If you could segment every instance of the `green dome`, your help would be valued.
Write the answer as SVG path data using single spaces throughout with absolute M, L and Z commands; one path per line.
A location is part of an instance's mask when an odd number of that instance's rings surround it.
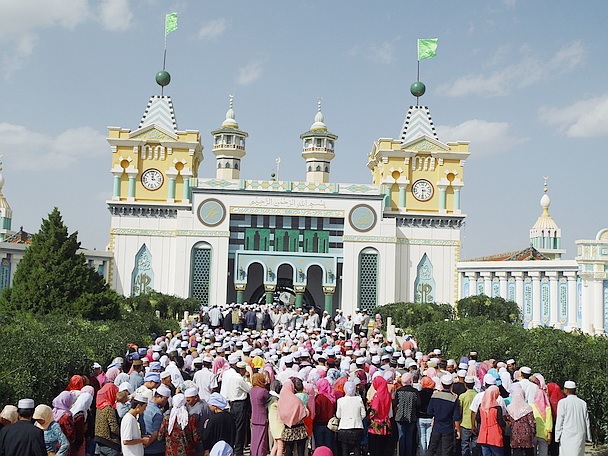
M 162 86 L 163 87 L 167 86 L 170 82 L 171 81 L 171 77 L 169 73 L 168 72 L 163 70 L 157 73 L 155 79 L 158 85 Z
M 425 84 L 419 81 L 414 83 L 410 86 L 410 91 L 413 96 L 417 97 L 421 97 L 425 93 L 426 89 Z

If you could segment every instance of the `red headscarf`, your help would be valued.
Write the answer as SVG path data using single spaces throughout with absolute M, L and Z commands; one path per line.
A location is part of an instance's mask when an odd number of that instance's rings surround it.
M 101 388 L 97 394 L 96 403 L 96 408 L 100 410 L 108 406 L 116 407 L 116 396 L 118 391 L 118 387 L 112 383 L 107 383 Z
M 424 388 L 431 389 L 435 389 L 436 387 L 436 385 L 435 381 L 430 378 L 426 376 L 422 378 L 421 383 L 421 387 Z
M 343 376 L 341 377 L 340 377 L 335 381 L 333 389 L 334 389 L 334 394 L 337 399 L 345 396 L 344 386 L 348 380 L 347 377 Z
M 375 393 L 371 401 L 371 406 L 376 412 L 376 418 L 382 420 L 386 419 L 390 411 L 391 403 L 391 396 L 388 389 L 386 380 L 381 376 L 377 376 L 372 380 L 372 385 L 375 390 Z
M 66 391 L 78 391 L 82 389 L 84 385 L 84 382 L 82 376 L 78 375 L 73 375 L 70 379 L 69 383 L 66 388 Z
M 557 408 L 558 402 L 562 399 L 566 397 L 563 392 L 557 383 L 551 382 L 547 384 L 547 389 L 549 400 L 551 407 L 554 420 L 557 415 Z

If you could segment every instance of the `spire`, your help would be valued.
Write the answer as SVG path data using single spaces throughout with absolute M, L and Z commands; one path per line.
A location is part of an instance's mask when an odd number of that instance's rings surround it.
M 245 140 L 249 134 L 239 129 L 239 126 L 235 119 L 234 107 L 234 95 L 229 95 L 229 108 L 226 114 L 226 118 L 222 123 L 220 128 L 211 132 L 214 137 L 213 153 L 216 157 L 216 177 L 219 179 L 240 179 L 241 159 L 246 155 L 245 146 Z
M 233 128 L 238 129 L 238 124 L 235 119 L 235 114 L 233 108 L 233 103 L 234 95 L 229 95 L 230 99 L 229 104 L 229 108 L 227 112 L 226 113 L 226 118 L 222 124 L 223 129 L 224 128 Z
M 176 134 L 178 129 L 175 117 L 174 109 L 172 103 L 171 97 L 162 95 L 160 96 L 152 96 L 149 101 L 145 111 L 140 122 L 138 130 L 151 125 L 155 125 L 168 132 Z
M 321 108 L 321 98 L 319 98 L 317 104 L 317 112 L 315 115 L 314 122 L 311 126 L 309 131 L 302 134 L 299 138 L 303 140 L 303 145 L 302 156 L 305 160 L 306 164 L 306 182 L 325 183 L 329 182 L 330 167 L 330 163 L 334 156 L 334 144 L 338 137 L 334 134 L 328 131 Z
M 540 204 L 542 211 L 536 222 L 530 231 L 530 244 L 540 252 L 552 259 L 558 259 L 564 251 L 560 250 L 561 244 L 561 230 L 551 216 L 549 212 L 551 201 L 548 192 L 547 181 L 549 177 L 543 177 L 544 182 L 543 189 L 543 194 L 540 200 Z

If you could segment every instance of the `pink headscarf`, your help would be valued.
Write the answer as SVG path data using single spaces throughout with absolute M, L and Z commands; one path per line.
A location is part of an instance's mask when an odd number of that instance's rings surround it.
M 332 450 L 329 448 L 325 446 L 318 446 L 314 451 L 312 456 L 333 456 Z
M 266 364 L 263 369 L 264 371 L 264 372 L 268 373 L 268 376 L 271 382 L 275 380 L 275 374 L 272 365 L 268 364 Z
M 224 372 L 229 367 L 225 358 L 221 357 L 216 357 L 213 362 L 212 371 L 214 375 L 216 375 L 221 372 Z
M 309 410 L 309 415 L 313 420 L 316 414 L 316 405 L 314 400 L 315 394 L 315 389 L 313 385 L 307 382 L 303 383 L 304 388 L 304 392 L 313 400 L 308 400 L 307 406 Z
M 279 418 L 284 425 L 291 427 L 303 420 L 307 415 L 307 410 L 300 399 L 294 394 L 294 386 L 291 380 L 287 380 L 282 387 L 277 405 L 277 409 Z
M 544 377 L 539 373 L 533 375 L 538 379 L 539 383 L 534 399 L 534 403 L 539 413 L 544 420 L 546 418 L 546 414 L 547 408 L 550 408 L 551 406 L 547 393 L 547 388 Z
M 105 383 L 113 383 L 116 378 L 121 371 L 117 368 L 115 367 L 111 367 L 106 373 Z
M 512 399 L 511 404 L 507 407 L 507 411 L 513 420 L 517 421 L 518 420 L 532 411 L 532 409 L 527 403 L 525 399 L 525 393 L 520 384 L 515 382 L 511 387 L 510 392 Z
M 66 414 L 71 414 L 70 409 L 73 404 L 74 399 L 70 391 L 63 391 L 52 401 L 53 411 L 53 416 L 55 421 L 59 421 L 62 416 Z
M 333 389 L 332 389 L 331 385 L 327 379 L 324 378 L 317 381 L 317 385 L 318 393 L 328 398 L 333 405 L 336 401 L 336 398 L 333 393 Z
M 93 387 L 89 385 L 86 385 L 81 389 L 81 393 L 87 393 L 91 395 L 91 396 L 95 396 L 95 391 Z
M 500 390 L 497 386 L 493 385 L 488 388 L 483 395 L 480 407 L 487 413 L 491 408 L 500 406 L 497 401 L 500 394 Z

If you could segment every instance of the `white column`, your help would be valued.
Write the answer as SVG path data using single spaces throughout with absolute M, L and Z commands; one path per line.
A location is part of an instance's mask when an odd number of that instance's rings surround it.
M 589 303 L 589 308 L 593 310 L 593 323 L 595 331 L 595 334 L 602 334 L 604 330 L 604 313 L 603 308 L 604 304 L 603 295 L 603 280 L 599 279 L 596 279 L 589 285 L 593 287 L 592 295 L 592 299 Z
M 469 296 L 473 296 L 477 295 L 477 274 L 474 272 L 466 272 L 465 275 L 469 281 Z
M 523 317 L 524 295 L 523 272 L 512 272 L 512 275 L 515 279 L 515 293 L 516 297 L 515 299 L 521 311 Z
M 491 297 L 492 295 L 492 289 L 491 272 L 481 272 L 481 277 L 483 277 L 484 285 L 484 294 L 487 296 Z
M 508 289 L 507 276 L 506 278 L 507 273 L 505 272 L 497 272 L 496 275 L 499 279 L 500 287 L 500 296 L 505 299 L 508 299 Z
M 533 302 L 532 303 L 532 314 L 531 327 L 535 327 L 540 325 L 541 298 L 540 279 L 540 272 L 535 271 L 533 272 L 529 272 L 528 274 L 532 279 Z
M 546 274 L 549 278 L 550 282 L 549 285 L 550 293 L 549 297 L 550 301 L 550 315 L 549 324 L 554 326 L 559 327 L 559 308 L 558 295 L 559 297 L 558 288 L 559 285 L 558 280 L 558 272 L 547 272 Z
M 577 321 L 577 281 L 576 272 L 566 272 L 565 275 L 567 279 L 567 296 L 568 302 L 567 319 L 566 330 L 573 330 L 579 328 Z

